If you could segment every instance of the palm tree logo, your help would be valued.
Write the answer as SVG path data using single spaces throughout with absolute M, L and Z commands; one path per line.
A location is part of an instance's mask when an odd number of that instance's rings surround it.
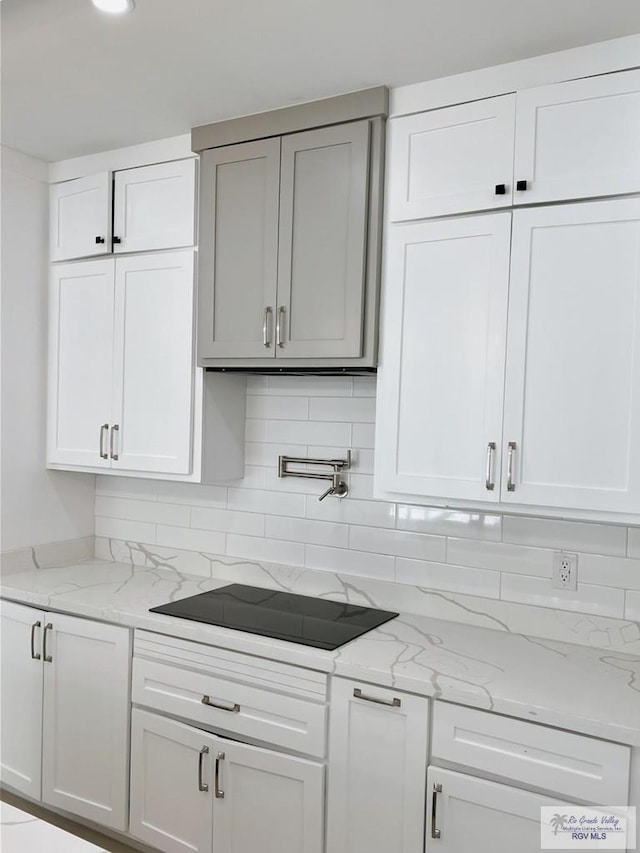
M 564 828 L 564 822 L 568 819 L 568 815 L 561 815 L 556 813 L 551 819 L 550 822 L 551 826 L 554 827 L 554 835 L 557 836 L 559 829 Z

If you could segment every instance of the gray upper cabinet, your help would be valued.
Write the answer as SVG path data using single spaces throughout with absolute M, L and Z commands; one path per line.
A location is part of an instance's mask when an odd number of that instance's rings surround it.
M 363 369 L 376 366 L 383 130 L 383 121 L 377 117 L 205 150 L 201 154 L 198 362 L 203 367 L 281 370 L 291 368 Z
M 277 281 L 279 181 L 280 173 L 280 140 L 276 138 L 204 151 L 201 160 L 201 201 L 199 275 L 198 348 L 199 359 L 239 358 L 264 359 L 274 357 L 274 316 Z

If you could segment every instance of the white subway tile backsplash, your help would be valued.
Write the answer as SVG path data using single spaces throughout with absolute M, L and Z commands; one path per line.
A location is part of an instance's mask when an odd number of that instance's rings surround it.
M 246 442 L 263 442 L 267 441 L 267 435 L 268 421 L 259 419 L 251 419 L 247 418 L 245 424 L 245 438 Z
M 336 548 L 307 545 L 304 565 L 308 568 L 382 580 L 394 581 L 394 557 L 371 553 L 357 552 Z
M 246 417 L 254 419 L 307 420 L 309 409 L 309 402 L 307 397 L 276 396 L 257 396 L 247 395 L 247 402 Z
M 96 536 L 133 541 L 138 543 L 151 544 L 155 544 L 156 534 L 156 524 L 128 520 L 119 518 L 112 518 L 96 516 Z
M 628 620 L 640 623 L 640 592 L 634 591 L 627 591 L 626 596 L 626 603 L 624 617 Z
M 369 449 L 373 450 L 374 446 L 374 441 L 375 429 L 374 424 L 354 423 L 353 425 L 352 442 L 352 447 L 357 448 Z
M 137 500 L 104 496 L 96 496 L 96 515 L 127 520 L 184 526 L 189 526 L 190 512 L 190 507 L 185 505 L 162 503 L 155 501 Z
M 373 423 L 375 416 L 375 398 L 369 397 L 362 397 L 346 398 L 342 397 L 334 398 L 327 397 L 323 398 L 310 398 L 309 418 L 314 421 L 323 421 Z
M 474 539 L 448 538 L 447 543 L 447 562 L 458 565 L 551 578 L 553 553 L 549 550 L 489 541 L 479 541 Z
M 367 551 L 401 557 L 412 558 L 427 561 L 444 561 L 446 546 L 446 539 L 441 537 L 373 527 L 357 526 L 350 527 L 349 548 L 360 551 Z
M 640 558 L 640 528 L 636 527 L 630 527 L 628 530 L 628 556 L 633 557 Z
M 306 520 L 276 516 L 267 516 L 265 534 L 268 538 L 299 542 L 307 544 L 327 545 L 342 548 L 347 548 L 349 539 L 349 527 L 343 524 L 321 521 Z
M 207 530 L 158 525 L 156 543 L 158 545 L 221 555 L 225 553 L 226 537 L 224 533 Z
M 515 602 L 597 615 L 623 618 L 625 594 L 623 590 L 602 586 L 579 583 L 576 591 L 553 589 L 549 579 L 504 573 L 502 577 L 501 596 L 503 600 Z
M 457 537 L 466 537 L 479 540 L 500 541 L 502 528 L 502 517 L 498 515 L 447 509 L 425 507 L 403 504 L 398 504 L 397 527 L 401 529 L 410 530 L 438 535 L 445 535 Z
M 341 376 L 336 377 L 316 375 L 307 376 L 271 376 L 267 378 L 269 393 L 281 395 L 300 395 L 305 397 L 328 396 L 351 396 L 353 392 L 353 381 L 351 377 Z
M 178 483 L 163 481 L 157 481 L 158 490 L 157 497 L 158 501 L 163 502 L 193 506 L 207 506 L 226 507 L 227 491 L 226 486 L 209 485 L 190 483 Z
M 291 542 L 232 534 L 227 534 L 227 555 L 247 559 L 260 560 L 288 565 L 303 566 L 305 545 Z
M 307 446 L 302 444 L 272 444 L 261 442 L 245 442 L 245 465 L 254 466 L 277 467 L 278 455 L 283 455 L 297 457 L 304 457 L 312 453 L 308 453 Z
M 376 397 L 376 376 L 360 376 L 353 379 L 353 393 L 354 397 Z
M 578 554 L 578 578 L 581 583 L 598 584 L 625 589 L 640 590 L 640 560 L 636 559 L 605 556 L 594 554 Z
M 227 503 L 229 509 L 248 512 L 265 513 L 303 518 L 305 514 L 305 496 L 301 494 L 291 494 L 260 490 L 229 488 Z
M 500 576 L 498 572 L 454 566 L 435 562 L 398 558 L 396 562 L 396 582 L 428 588 L 452 592 L 458 592 L 490 598 L 499 598 L 500 592 Z
M 101 495 L 146 500 L 154 500 L 157 498 L 158 488 L 162 481 L 104 475 L 98 475 L 96 478 L 96 495 Z
M 311 496 L 306 497 L 306 517 L 320 520 L 335 521 L 351 524 L 357 524 L 390 528 L 395 527 L 395 504 L 378 501 L 364 501 L 353 498 L 340 499 L 333 497 L 329 497 L 321 502 Z
M 285 442 L 309 445 L 313 444 L 321 446 L 341 446 L 347 449 L 351 446 L 351 423 L 340 423 L 305 421 L 283 421 L 268 421 L 266 433 L 264 440 L 273 443 Z
M 622 556 L 626 554 L 627 531 L 625 527 L 601 524 L 539 518 L 505 516 L 503 523 L 503 541 L 519 544 L 586 552 Z
M 234 533 L 253 536 L 263 536 L 265 532 L 265 515 L 248 512 L 201 507 L 193 507 L 191 515 L 191 527 L 199 529 L 217 531 L 223 533 Z

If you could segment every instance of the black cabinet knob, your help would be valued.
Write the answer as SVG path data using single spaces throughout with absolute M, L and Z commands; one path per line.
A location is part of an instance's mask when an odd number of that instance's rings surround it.
M 506 186 L 503 182 L 502 184 L 496 184 L 495 187 L 495 195 L 505 195 L 506 193 Z
M 527 182 L 526 180 L 518 180 L 516 184 L 516 190 L 519 191 L 525 191 L 528 189 Z
M 105 238 L 101 236 L 96 236 L 95 239 L 95 243 L 98 244 L 104 244 L 105 242 Z
M 116 236 L 114 236 L 113 239 L 113 243 L 116 244 L 120 244 L 121 242 L 121 238 Z

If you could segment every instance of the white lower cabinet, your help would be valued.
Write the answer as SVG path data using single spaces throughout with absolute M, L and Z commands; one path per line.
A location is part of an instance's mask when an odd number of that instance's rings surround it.
M 532 792 L 435 767 L 429 767 L 427 777 L 428 795 L 426 853 L 515 853 L 540 853 L 540 807 L 545 806 L 562 808 L 562 802 Z
M 2 632 L 2 781 L 18 791 L 45 803 L 115 829 L 124 830 L 127 825 L 130 635 L 127 629 L 75 617 L 46 612 L 3 601 L 0 621 Z
M 327 837 L 327 853 L 421 853 L 423 846 L 428 723 L 428 699 L 354 681 L 333 678 L 331 691 Z
M 133 836 L 167 853 L 211 851 L 215 853 L 245 853 L 258 850 L 262 853 L 321 853 L 323 846 L 324 771 L 322 764 L 233 741 L 139 709 L 132 711 L 131 774 L 131 808 L 130 831 Z

